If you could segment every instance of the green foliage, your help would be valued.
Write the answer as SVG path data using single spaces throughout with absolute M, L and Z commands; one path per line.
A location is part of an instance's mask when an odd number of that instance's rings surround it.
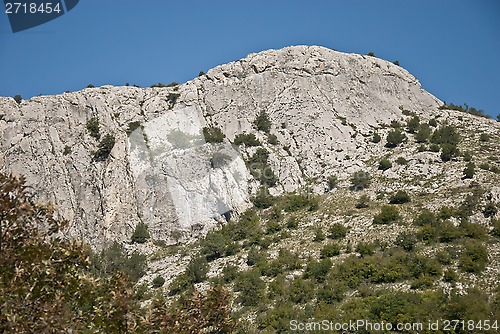
M 252 246 L 249 251 L 247 255 L 247 259 L 246 261 L 247 265 L 251 266 L 264 263 L 267 259 L 267 257 L 268 257 L 266 252 L 254 246 Z
M 402 204 L 410 202 L 410 197 L 405 190 L 398 190 L 394 195 L 390 197 L 389 203 L 392 204 Z
M 265 296 L 265 283 L 262 279 L 259 270 L 250 270 L 241 273 L 236 280 L 235 286 L 235 290 L 240 292 L 239 301 L 244 306 L 256 306 L 264 300 Z
M 176 333 L 180 334 L 197 333 L 218 333 L 222 334 L 233 333 L 235 326 L 234 319 L 232 318 L 229 293 L 224 289 L 220 287 L 210 287 L 208 291 L 203 294 L 195 290 L 189 292 L 172 305 L 170 305 L 161 297 L 153 300 L 152 307 L 152 311 L 146 323 L 134 325 L 130 323 L 128 328 L 120 332 L 157 333 Z
M 413 134 L 417 132 L 419 130 L 420 124 L 420 120 L 418 116 L 413 116 L 407 123 L 407 130 L 408 132 Z
M 305 270 L 304 274 L 304 278 L 314 278 L 318 282 L 323 282 L 325 278 L 332 266 L 332 261 L 326 256 L 319 261 L 314 260 L 310 260 Z
M 373 57 L 375 57 L 375 56 L 374 52 L 370 52 L 366 55 Z
M 87 87 L 88 88 L 94 88 L 96 87 L 92 84 L 88 84 Z
M 485 218 L 487 218 L 495 216 L 498 211 L 497 206 L 492 202 L 488 202 L 483 209 L 483 214 Z
M 178 83 L 174 81 L 174 82 L 169 83 L 166 87 L 175 87 L 179 85 L 179 83 Z
M 72 151 L 70 146 L 66 145 L 65 146 L 63 151 L 63 155 L 67 155 L 72 153 L 70 152 Z
M 180 96 L 180 94 L 178 93 L 169 93 L 167 96 L 167 102 L 169 102 L 171 108 L 172 107 L 173 107 L 177 101 Z
M 264 209 L 272 206 L 275 202 L 275 198 L 271 195 L 270 194 L 267 187 L 263 186 L 261 186 L 254 197 L 251 200 L 255 207 L 260 209 Z
M 16 95 L 12 98 L 14 99 L 16 103 L 21 104 L 22 100 L 23 100 L 21 95 L 17 94 L 19 95 Z
M 275 186 L 278 180 L 268 162 L 269 152 L 264 148 L 259 147 L 253 155 L 247 160 L 247 165 L 252 176 L 256 178 L 263 186 L 268 186 L 270 187 Z
M 257 117 L 254 122 L 254 124 L 257 130 L 269 133 L 272 124 L 267 113 L 265 111 L 261 111 Z
M 250 134 L 245 133 L 241 133 L 236 135 L 233 143 L 238 146 L 243 144 L 246 146 L 259 146 L 261 145 L 260 141 L 256 138 L 254 134 L 250 133 Z
M 468 179 L 472 179 L 474 175 L 475 171 L 475 165 L 473 162 L 469 162 L 466 166 L 466 167 L 463 172 L 465 174 L 464 178 Z
M 317 197 L 311 194 L 305 193 L 301 193 L 297 194 L 293 193 L 284 195 L 284 207 L 283 207 L 286 212 L 294 212 L 306 208 L 310 211 L 315 211 L 318 207 L 318 201 Z
M 132 243 L 145 243 L 150 237 L 147 225 L 143 222 L 139 222 L 136 226 L 131 238 Z
M 434 118 L 430 120 L 429 119 L 428 125 L 429 123 L 429 126 L 433 127 L 437 127 L 438 124 L 436 119 Z
M 379 143 L 381 141 L 381 137 L 376 131 L 373 135 L 372 142 L 375 143 Z
M 277 136 L 274 134 L 268 134 L 268 141 L 271 145 L 275 145 L 279 144 L 279 142 Z
M 24 179 L 0 174 L 0 220 L 1 224 L 0 291 L 0 333 L 15 333 L 83 332 L 89 328 L 94 328 L 96 332 L 123 332 L 126 327 L 127 318 L 135 318 L 137 309 L 129 282 L 124 275 L 117 273 L 108 277 L 98 277 L 91 271 L 90 248 L 80 242 L 60 237 L 68 223 L 59 218 L 52 206 L 42 204 L 28 193 Z
M 202 131 L 205 141 L 209 143 L 222 143 L 225 137 L 225 136 L 221 129 L 217 127 L 203 127 Z
M 338 179 L 336 175 L 329 175 L 327 178 L 327 185 L 329 190 L 331 190 L 336 187 L 338 183 Z
M 331 242 L 324 246 L 323 247 L 320 252 L 321 259 L 322 258 L 327 258 L 339 255 L 340 253 L 340 246 L 335 242 Z
M 472 115 L 478 116 L 486 118 L 490 118 L 490 116 L 486 114 L 485 114 L 483 110 L 479 110 L 473 107 L 469 107 L 465 102 L 463 107 L 460 105 L 455 105 L 451 102 L 448 106 L 445 102 L 444 105 L 439 107 L 439 109 L 441 109 L 454 110 L 468 113 Z
M 158 288 L 163 286 L 165 282 L 165 280 L 162 276 L 158 275 L 153 279 L 152 284 L 154 288 Z
M 291 301 L 297 304 L 302 304 L 307 302 L 312 299 L 313 295 L 313 284 L 309 281 L 299 277 L 294 279 L 290 286 L 290 290 L 289 297 Z
M 486 142 L 490 141 L 491 137 L 486 133 L 481 133 L 480 137 L 480 141 L 482 142 Z
M 402 232 L 397 237 L 395 243 L 400 247 L 409 252 L 413 251 L 417 242 L 417 239 L 414 233 Z
M 351 182 L 351 190 L 353 190 L 357 191 L 365 189 L 369 187 L 371 183 L 371 177 L 369 173 L 364 171 L 357 171 L 352 175 L 350 180 Z
M 399 211 L 396 206 L 392 205 L 383 205 L 380 213 L 374 216 L 373 223 L 376 224 L 390 224 L 390 223 L 399 221 L 401 218 Z
M 491 234 L 496 237 L 499 238 L 500 238 L 500 219 L 494 219 L 496 220 L 492 220 L 491 224 L 493 228 L 491 231 Z
M 389 148 L 393 148 L 396 147 L 404 141 L 406 140 L 406 136 L 398 129 L 395 129 L 388 133 L 387 138 L 387 142 L 385 146 Z
M 396 163 L 400 165 L 406 165 L 408 164 L 408 160 L 407 160 L 403 157 L 399 157 L 396 159 Z
M 464 243 L 464 248 L 459 258 L 459 268 L 466 272 L 478 274 L 484 270 L 488 262 L 488 252 L 486 247 L 481 243 L 477 241 L 468 241 Z
M 421 124 L 415 136 L 415 139 L 417 143 L 426 143 L 428 140 L 431 134 L 431 130 L 429 124 L 424 124 L 426 123 L 422 124 Z
M 129 137 L 136 129 L 142 128 L 142 127 L 141 123 L 138 121 L 132 121 L 134 122 L 129 122 L 128 125 L 126 132 Z
M 328 237 L 332 239 L 340 239 L 345 238 L 348 232 L 348 228 L 347 228 L 343 225 L 339 223 L 335 223 L 330 226 L 329 231 Z
M 320 242 L 324 240 L 325 239 L 325 235 L 323 231 L 319 226 L 318 228 L 316 228 L 314 232 L 314 236 L 313 241 L 316 242 Z
M 93 255 L 93 270 L 101 276 L 105 275 L 110 276 L 120 273 L 125 275 L 133 282 L 137 282 L 145 273 L 147 263 L 146 256 L 140 254 L 136 252 L 128 255 L 125 249 L 121 244 L 114 242 L 111 247 L 104 250 L 98 255 Z
M 384 171 L 391 168 L 392 166 L 392 164 L 390 160 L 383 158 L 379 163 L 378 169 Z
M 199 77 L 204 75 L 207 74 L 203 71 L 200 71 L 198 75 Z
M 454 127 L 450 125 L 445 125 L 435 130 L 431 137 L 431 141 L 432 143 L 441 145 L 444 144 L 448 144 L 454 146 L 458 144 L 460 140 L 460 136 Z
M 369 205 L 370 199 L 368 195 L 364 194 L 359 198 L 359 199 L 355 206 L 358 209 L 366 208 L 370 206 Z
M 88 120 L 86 124 L 86 128 L 89 132 L 89 134 L 97 140 L 100 139 L 100 129 L 99 122 L 98 118 L 94 117 Z
M 377 244 L 372 242 L 363 242 L 363 241 L 358 243 L 355 250 L 359 253 L 361 257 L 369 256 L 374 254 L 377 247 Z
M 159 83 L 151 85 L 150 88 L 163 88 L 167 87 L 167 86 L 160 82 Z
M 400 64 L 398 60 L 394 60 L 393 63 L 394 65 L 399 66 L 400 66 Z
M 441 144 L 441 158 L 443 162 L 449 161 L 453 158 L 451 157 L 457 156 L 459 152 L 456 146 L 457 145 L 447 144 Z
M 98 146 L 98 150 L 94 152 L 93 157 L 93 161 L 105 161 L 109 156 L 109 155 L 115 144 L 115 137 L 112 135 L 109 134 L 102 138 Z
M 209 268 L 207 260 L 205 256 L 198 256 L 193 258 L 192 258 L 187 267 L 185 273 L 186 275 L 192 283 L 198 283 L 202 282 L 206 279 L 208 270 Z
M 218 258 L 226 256 L 233 254 L 236 250 L 237 245 L 233 241 L 228 231 L 228 226 L 235 226 L 233 225 L 226 225 L 220 230 L 214 230 L 209 232 L 206 236 L 200 243 L 200 247 L 201 253 L 205 256 L 208 261 L 212 261 Z M 249 223 L 248 222 L 244 222 L 239 231 L 235 231 L 234 236 L 233 234 L 234 239 L 238 239 L 243 238 L 247 236 L 248 231 L 247 231 Z

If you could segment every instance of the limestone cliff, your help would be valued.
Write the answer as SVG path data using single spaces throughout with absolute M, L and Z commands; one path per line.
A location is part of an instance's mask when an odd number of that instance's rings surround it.
M 0 171 L 24 175 L 40 199 L 51 201 L 58 207 L 60 214 L 71 222 L 70 235 L 84 239 L 99 249 L 113 240 L 128 240 L 138 221 L 146 222 L 153 238 L 170 242 L 202 233 L 224 219 L 224 213 L 237 213 L 251 205 L 249 199 L 259 186 L 247 169 L 245 162 L 257 148 L 231 145 L 238 133 L 254 133 L 269 153 L 269 164 L 279 180 L 270 193 L 290 192 L 306 186 L 318 193 L 325 193 L 327 176 L 334 172 L 345 185 L 350 175 L 357 170 L 372 170 L 385 178 L 378 179 L 378 190 L 390 192 L 403 185 L 416 190 L 441 191 L 454 182 L 465 182 L 447 173 L 447 164 L 429 164 L 440 159 L 436 153 L 411 151 L 403 146 L 393 152 L 409 160 L 408 164 L 383 173 L 377 170 L 375 161 L 385 154 L 384 142 L 372 143 L 374 131 L 384 137 L 390 130 L 391 121 L 405 122 L 405 110 L 417 115 L 424 121 L 437 117 L 446 122 L 464 127 L 464 137 L 473 136 L 480 131 L 496 136 L 500 131 L 498 123 L 454 111 L 437 110 L 444 103 L 421 88 L 417 79 L 401 67 L 374 57 L 342 53 L 319 47 L 298 46 L 252 54 L 241 60 L 219 66 L 183 85 L 149 88 L 104 86 L 59 95 L 34 97 L 18 104 L 11 98 L 0 98 Z M 272 145 L 266 133 L 255 129 L 254 121 L 262 111 L 268 114 L 272 124 L 270 132 L 278 138 Z M 95 159 L 101 140 L 108 134 L 116 140 L 109 155 L 106 159 Z M 219 127 L 225 135 L 223 143 L 212 143 L 202 135 L 204 127 Z M 98 120 L 99 134 L 88 131 L 89 120 Z M 221 164 L 214 164 L 215 156 L 223 159 Z M 418 178 L 417 182 L 408 184 L 408 178 Z

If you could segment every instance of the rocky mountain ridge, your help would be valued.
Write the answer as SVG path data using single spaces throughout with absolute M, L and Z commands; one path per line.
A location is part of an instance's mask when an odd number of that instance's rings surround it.
M 53 96 L 34 97 L 18 104 L 11 98 L 0 98 L 0 171 L 24 175 L 40 199 L 51 201 L 71 224 L 69 235 L 85 240 L 96 248 L 102 248 L 115 240 L 128 241 L 136 225 L 141 221 L 147 225 L 153 239 L 175 243 L 204 233 L 225 220 L 224 214 L 242 212 L 251 205 L 251 197 L 261 186 L 247 165 L 259 147 L 234 144 L 236 136 L 243 133 L 253 133 L 268 153 L 266 160 L 278 181 L 268 189 L 274 195 L 306 188 L 317 194 L 328 192 L 328 176 L 336 174 L 340 187 L 347 187 L 352 174 L 359 170 L 368 171 L 375 176 L 372 196 L 391 193 L 399 189 L 420 192 L 443 194 L 458 187 L 467 187 L 471 180 L 460 179 L 464 163 L 447 164 L 442 162 L 438 152 L 415 152 L 414 147 L 404 143 L 388 151 L 385 140 L 395 123 L 404 124 L 413 115 L 418 115 L 422 123 L 436 118 L 440 124 L 450 124 L 461 130 L 460 150 L 465 150 L 478 133 L 484 133 L 496 140 L 500 131 L 499 123 L 451 110 L 438 110 L 444 103 L 422 89 L 416 78 L 401 67 L 374 57 L 336 52 L 322 47 L 298 46 L 252 54 L 241 60 L 217 67 L 185 84 L 150 88 L 104 86 Z M 492 181 L 499 174 L 480 172 L 475 182 L 487 182 L 493 200 L 498 202 L 499 191 Z M 388 156 L 405 158 L 408 162 L 383 171 L 378 169 L 379 159 Z M 221 143 L 214 143 L 202 136 L 203 128 L 219 128 L 225 137 Z M 114 138 L 109 155 L 100 160 L 96 156 L 106 135 Z M 257 131 L 254 121 L 263 111 L 272 123 L 269 131 Z M 498 157 L 498 149 L 488 148 L 483 156 Z M 224 159 L 223 167 L 212 164 L 216 153 Z M 372 139 L 375 133 L 385 139 L 376 144 Z M 88 126 L 95 119 L 98 127 Z M 271 144 L 270 133 L 276 137 Z

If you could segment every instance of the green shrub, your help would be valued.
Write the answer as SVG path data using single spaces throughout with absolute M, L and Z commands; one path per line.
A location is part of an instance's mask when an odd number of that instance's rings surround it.
M 487 218 L 495 216 L 498 211 L 497 206 L 492 202 L 488 202 L 482 211 L 485 218 Z
M 186 275 L 192 283 L 198 283 L 202 282 L 206 279 L 209 268 L 207 260 L 204 256 L 199 256 L 192 258 L 187 267 L 185 273 Z
M 379 163 L 378 169 L 384 171 L 391 168 L 392 166 L 392 164 L 390 160 L 383 158 Z
M 290 229 L 294 229 L 298 227 L 298 221 L 297 217 L 293 216 L 291 216 L 287 221 L 286 227 Z
M 398 60 L 394 60 L 393 63 L 394 65 L 399 66 L 400 66 L 400 64 Z
M 399 221 L 401 218 L 399 214 L 399 210 L 393 205 L 385 205 L 381 207 L 381 212 L 374 217 L 373 222 L 375 224 L 389 224 L 393 222 Z
M 209 143 L 222 143 L 225 137 L 225 136 L 221 129 L 217 127 L 203 127 L 202 131 L 205 141 Z
M 458 144 L 460 140 L 460 136 L 455 127 L 449 125 L 445 125 L 435 130 L 431 137 L 431 142 L 435 144 L 448 144 L 454 146 Z
M 236 281 L 235 286 L 235 290 L 240 292 L 239 299 L 240 303 L 244 306 L 257 306 L 265 300 L 265 282 L 261 279 L 260 271 L 256 270 L 248 270 L 250 271 L 241 272 Z
M 355 250 L 359 253 L 361 257 L 369 256 L 374 254 L 377 247 L 377 244 L 372 242 L 359 242 L 357 245 Z
M 369 173 L 364 171 L 357 171 L 352 175 L 350 180 L 351 182 L 351 190 L 353 190 L 357 191 L 365 189 L 369 187 L 371 183 L 371 177 Z
M 340 247 L 335 241 L 324 246 L 323 247 L 320 252 L 320 257 L 323 258 L 327 258 L 339 255 L 340 253 Z
M 376 131 L 373 135 L 372 142 L 375 143 L 379 143 L 381 141 L 381 137 Z
M 490 140 L 490 136 L 486 133 L 481 133 L 480 137 L 480 141 L 483 142 L 488 142 Z
M 246 146 L 259 146 L 261 145 L 260 141 L 256 138 L 254 134 L 250 133 L 250 134 L 245 133 L 241 133 L 241 134 L 236 135 L 233 143 L 238 146 L 243 144 Z
M 269 133 L 272 124 L 267 113 L 265 111 L 261 111 L 257 117 L 254 122 L 254 124 L 257 130 Z
M 396 163 L 400 165 L 406 165 L 408 164 L 408 160 L 407 160 L 403 157 L 399 157 L 396 159 Z
M 458 277 L 455 271 L 451 269 L 449 269 L 445 271 L 443 275 L 443 280 L 448 283 L 456 282 L 458 278 Z
M 436 144 L 433 144 L 429 146 L 429 150 L 432 152 L 439 152 L 440 150 L 440 146 Z
M 327 257 L 323 257 L 320 261 L 313 260 L 309 261 L 308 265 L 306 267 L 304 274 L 304 278 L 313 278 L 320 283 L 324 281 L 326 276 L 331 268 L 332 264 L 331 260 Z
M 428 122 L 429 126 L 433 127 L 437 127 L 438 123 L 437 124 L 437 119 L 435 118 L 432 119 L 428 121 L 430 122 Z
M 456 145 L 448 144 L 441 144 L 441 158 L 443 162 L 449 161 L 455 156 L 457 156 L 459 152 L 457 147 Z
M 96 87 L 92 84 L 88 84 L 87 87 L 88 88 L 94 88 Z
M 426 143 L 428 140 L 431 134 L 431 130 L 429 124 L 425 124 L 425 123 L 421 125 L 418 131 L 415 136 L 415 139 L 417 143 Z
M 238 276 L 238 271 L 239 271 L 237 266 L 229 264 L 224 267 L 222 271 L 223 276 L 223 280 L 226 284 L 227 283 L 234 281 Z
M 484 270 L 488 262 L 488 253 L 487 249 L 484 245 L 477 241 L 469 241 L 464 243 L 464 248 L 462 252 L 459 257 L 459 268 L 466 272 L 478 274 Z
M 316 210 L 318 205 L 318 201 L 316 197 L 311 194 L 305 193 L 301 193 L 299 194 L 288 194 L 284 196 L 285 202 L 283 207 L 286 212 L 294 212 L 306 208 L 310 211 Z
M 393 148 L 396 147 L 403 142 L 406 138 L 406 136 L 398 129 L 396 129 L 388 133 L 387 138 L 387 142 L 385 146 L 389 148 Z
M 335 223 L 330 226 L 329 231 L 328 237 L 332 239 L 340 239 L 345 238 L 348 232 L 348 228 L 339 223 Z
M 395 242 L 397 246 L 398 246 L 409 252 L 413 251 L 417 242 L 417 238 L 414 233 L 405 232 L 401 232 L 397 237 Z
M 392 204 L 403 204 L 409 202 L 410 202 L 410 197 L 405 190 L 398 190 L 394 195 L 390 197 L 389 203 Z
M 328 189 L 331 190 L 336 187 L 338 183 L 338 179 L 336 175 L 331 175 L 327 177 L 327 181 Z
M 375 57 L 375 56 L 374 52 L 370 52 L 366 55 L 373 57 Z
M 475 171 L 475 165 L 473 162 L 469 162 L 463 172 L 465 174 L 464 178 L 468 179 L 472 179 L 474 175 Z
M 17 104 L 21 104 L 22 100 L 23 100 L 21 95 L 17 94 L 19 95 L 15 95 L 13 98 Z
M 370 207 L 369 206 L 370 199 L 368 195 L 364 194 L 359 198 L 359 199 L 355 206 L 358 209 Z
M 413 116 L 407 123 L 407 131 L 410 133 L 415 133 L 419 130 L 420 124 L 420 120 L 418 116 Z
M 113 135 L 107 134 L 100 142 L 97 151 L 94 152 L 93 156 L 93 160 L 96 161 L 105 161 L 109 156 L 109 155 L 115 144 L 115 138 Z
M 159 83 L 151 85 L 150 88 L 162 88 L 167 87 L 167 86 L 160 82 Z
M 268 141 L 271 145 L 275 145 L 279 144 L 279 142 L 277 136 L 274 134 L 268 134 Z
M 200 71 L 198 75 L 200 77 L 206 74 L 204 71 Z
M 306 303 L 312 299 L 314 289 L 314 285 L 309 281 L 303 279 L 299 277 L 294 279 L 290 286 L 290 300 L 295 303 L 298 304 Z
M 143 222 L 139 222 L 136 226 L 136 227 L 132 235 L 131 240 L 134 243 L 145 243 L 150 237 L 147 225 Z
M 256 208 L 263 209 L 271 207 L 275 202 L 275 198 L 271 195 L 270 194 L 267 187 L 263 186 L 261 186 L 254 197 L 251 200 L 253 204 L 254 204 Z
M 323 230 L 319 227 L 315 229 L 315 232 L 313 240 L 315 242 L 320 242 L 324 240 L 325 238 L 325 236 Z
M 452 263 L 452 259 L 450 254 L 449 252 L 445 250 L 441 250 L 436 253 L 435 258 L 439 263 L 444 265 L 448 265 Z
M 138 121 L 132 121 L 134 122 L 129 122 L 128 125 L 126 132 L 129 137 L 136 129 L 142 127 L 140 122 Z
M 163 286 L 165 282 L 165 279 L 161 276 L 159 275 L 155 277 L 152 282 L 154 288 L 158 288 Z
M 94 117 L 88 120 L 86 124 L 86 128 L 91 136 L 98 140 L 100 137 L 100 129 L 99 122 L 98 118 Z
M 247 255 L 247 259 L 246 261 L 247 265 L 252 266 L 267 261 L 267 252 L 259 249 L 257 247 L 253 246 L 252 246 L 249 251 Z
M 500 219 L 495 219 L 497 220 L 493 220 L 491 224 L 493 228 L 491 231 L 491 234 L 496 237 L 500 238 Z
M 275 186 L 278 180 L 268 162 L 269 153 L 266 149 L 259 147 L 253 155 L 247 160 L 247 165 L 252 176 L 256 178 L 263 186 Z
M 178 93 L 169 93 L 167 96 L 167 101 L 168 103 L 169 101 L 170 107 L 173 107 L 177 101 L 177 100 L 180 96 L 180 94 Z
M 343 284 L 335 282 L 327 282 L 324 286 L 318 289 L 317 296 L 318 301 L 320 301 L 330 305 L 343 300 L 347 289 Z
M 470 151 L 467 151 L 463 152 L 463 158 L 465 162 L 469 162 L 473 160 L 472 159 L 473 157 L 471 152 Z
M 102 251 L 101 254 L 97 255 L 92 262 L 94 267 L 93 270 L 103 276 L 112 276 L 112 275 L 120 272 L 125 274 L 134 283 L 138 281 L 145 273 L 146 265 L 147 265 L 146 256 L 135 252 L 129 255 L 121 244 L 114 242 L 112 246 Z
M 70 146 L 66 145 L 65 146 L 63 151 L 63 155 L 67 155 L 71 153 L 72 150 Z

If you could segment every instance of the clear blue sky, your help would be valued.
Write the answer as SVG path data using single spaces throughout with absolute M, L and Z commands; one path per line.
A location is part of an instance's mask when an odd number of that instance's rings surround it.
M 217 65 L 242 58 L 250 53 L 292 45 L 320 45 L 340 51 L 366 54 L 371 51 L 377 56 L 391 61 L 398 59 L 401 65 L 418 78 L 425 89 L 449 103 L 461 104 L 465 102 L 494 116 L 500 113 L 500 0 L 423 0 L 415 1 L 389 0 L 259 1 L 233 1 L 103 0 L 81 0 L 76 7 L 65 15 L 43 25 L 18 33 L 12 33 L 5 12 L 0 12 L 0 96 L 13 96 L 19 93 L 25 98 L 40 94 L 54 94 L 81 89 L 91 83 L 97 86 L 106 84 L 121 85 L 127 83 L 148 86 L 155 83 L 184 82 Z

